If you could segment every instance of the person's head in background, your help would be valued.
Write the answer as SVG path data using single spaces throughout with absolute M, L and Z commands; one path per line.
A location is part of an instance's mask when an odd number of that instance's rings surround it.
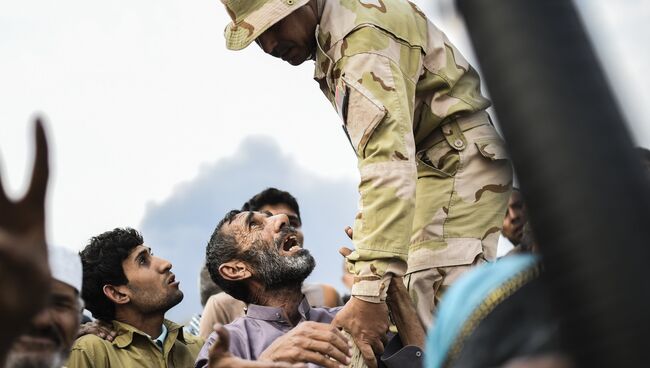
M 272 215 L 285 214 L 289 219 L 289 225 L 297 230 L 300 243 L 302 244 L 304 236 L 301 230 L 302 223 L 299 206 L 297 200 L 288 192 L 271 187 L 264 190 L 250 198 L 242 207 L 241 211 L 255 211 L 260 212 L 269 211 Z
M 514 246 L 520 243 L 522 239 L 524 227 L 528 220 L 527 210 L 523 196 L 518 188 L 514 188 L 509 199 L 507 210 L 503 223 L 502 233 Z
M 8 355 L 5 368 L 60 368 L 66 360 L 76 336 L 80 321 L 83 304 L 80 298 L 80 291 L 82 283 L 82 268 L 80 258 L 76 253 L 61 247 L 50 247 L 48 257 L 50 267 L 52 275 L 49 300 L 46 306 L 32 318 L 28 328 L 14 343 Z
M 202 307 L 206 307 L 205 306 L 208 300 L 211 296 L 218 293 L 222 291 L 221 289 L 211 278 L 206 264 L 204 264 L 201 269 L 199 279 L 199 284 L 200 298 Z

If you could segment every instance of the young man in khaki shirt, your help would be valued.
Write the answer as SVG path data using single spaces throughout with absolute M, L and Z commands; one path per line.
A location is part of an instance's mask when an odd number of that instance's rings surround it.
M 90 243 L 81 253 L 83 268 L 83 286 L 82 293 L 93 316 L 103 321 L 112 323 L 116 336 L 110 341 L 91 334 L 80 337 L 74 344 L 68 363 L 68 368 L 83 367 L 191 367 L 203 343 L 202 339 L 184 333 L 181 326 L 164 318 L 166 312 L 181 301 L 183 297 L 179 284 L 171 270 L 172 263 L 153 255 L 150 248 L 145 245 L 142 236 L 135 230 L 127 228 L 105 232 L 91 239 Z

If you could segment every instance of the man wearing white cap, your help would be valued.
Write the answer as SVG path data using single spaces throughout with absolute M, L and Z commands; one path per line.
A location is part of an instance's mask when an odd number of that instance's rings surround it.
M 50 247 L 48 251 L 49 266 L 52 274 L 49 298 L 44 308 L 33 317 L 26 331 L 16 339 L 7 357 L 6 368 L 60 368 L 67 358 L 75 338 L 79 325 L 82 307 L 79 291 L 82 283 L 82 268 L 79 255 L 69 250 L 59 247 Z

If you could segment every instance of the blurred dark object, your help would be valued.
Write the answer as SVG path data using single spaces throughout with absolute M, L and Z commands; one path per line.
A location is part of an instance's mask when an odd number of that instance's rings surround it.
M 637 153 L 640 157 L 641 163 L 645 171 L 646 177 L 649 181 L 650 179 L 650 151 L 646 148 L 641 147 L 637 147 L 636 149 Z
M 527 1 L 513 0 L 457 0 L 457 4 L 465 19 L 504 133 L 529 211 L 531 221 L 546 264 L 552 299 L 567 319 L 562 333 L 579 367 L 650 367 L 647 343 L 650 332 L 650 287 L 646 280 L 647 263 L 650 258 L 650 249 L 647 245 L 650 238 L 650 194 L 643 170 L 627 129 L 572 2 L 564 0 Z

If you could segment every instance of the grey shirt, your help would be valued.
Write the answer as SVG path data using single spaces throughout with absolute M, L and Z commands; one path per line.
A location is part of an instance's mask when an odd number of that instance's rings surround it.
M 282 308 L 271 307 L 249 304 L 246 315 L 225 326 L 230 335 L 230 352 L 235 356 L 249 360 L 256 360 L 263 351 L 276 339 L 285 334 L 295 327 L 283 317 Z M 307 321 L 330 323 L 336 314 L 343 307 L 329 308 L 312 308 L 304 297 L 298 309 L 301 318 L 299 323 Z M 195 367 L 200 368 L 207 367 L 208 359 L 208 351 L 218 338 L 215 332 L 212 332 L 205 343 L 198 356 Z
M 229 350 L 234 356 L 249 360 L 256 360 L 266 348 L 279 337 L 285 334 L 295 327 L 283 317 L 282 309 L 278 308 L 249 304 L 246 315 L 225 326 L 230 335 L 230 343 Z M 422 350 L 415 346 L 403 346 L 398 336 L 394 336 L 386 347 L 383 355 L 378 360 L 379 367 L 401 368 L 422 367 Z M 334 317 L 343 307 L 327 308 L 312 308 L 304 297 L 298 309 L 301 318 L 299 322 L 310 321 L 325 323 L 330 323 Z M 194 368 L 208 368 L 208 351 L 218 338 L 215 332 L 212 332 L 199 353 Z M 318 366 L 309 363 L 309 368 Z

